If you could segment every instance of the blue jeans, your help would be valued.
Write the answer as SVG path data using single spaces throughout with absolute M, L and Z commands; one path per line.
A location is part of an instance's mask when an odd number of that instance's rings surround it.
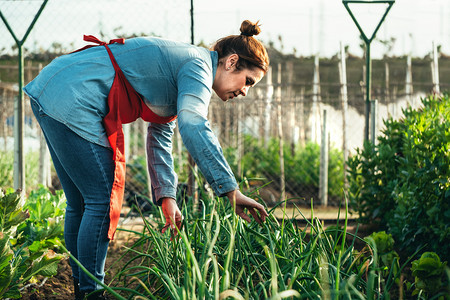
M 112 156 L 112 150 L 88 141 L 82 138 L 65 125 L 46 115 L 35 101 L 31 99 L 31 106 L 34 114 L 45 136 L 55 169 L 62 185 L 67 201 L 64 230 L 65 243 L 68 250 L 80 261 L 82 265 L 98 279 L 103 282 L 104 278 L 104 268 L 109 242 L 107 235 L 109 226 L 110 195 L 114 178 L 114 164 Z M 102 287 L 91 279 L 71 260 L 70 262 L 72 269 L 73 277 L 80 282 L 80 290 L 88 292 Z

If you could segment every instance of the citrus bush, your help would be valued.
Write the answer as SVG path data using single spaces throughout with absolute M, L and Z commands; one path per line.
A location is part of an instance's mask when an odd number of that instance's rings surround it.
M 384 122 L 385 128 L 382 135 L 378 137 L 376 145 L 367 142 L 362 149 L 358 149 L 357 154 L 349 158 L 349 193 L 351 209 L 359 213 L 359 220 L 364 223 L 377 223 L 391 233 L 400 249 L 409 254 L 422 247 L 426 250 L 435 252 L 446 261 L 450 259 L 450 228 L 450 100 L 448 94 L 441 97 L 430 96 L 422 100 L 423 106 L 419 111 L 408 108 L 403 111 L 403 118 L 398 121 L 389 119 Z

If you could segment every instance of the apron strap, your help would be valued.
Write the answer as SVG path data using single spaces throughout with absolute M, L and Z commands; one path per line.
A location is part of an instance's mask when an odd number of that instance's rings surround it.
M 106 46 L 115 43 L 124 44 L 126 39 L 122 38 L 109 40 L 111 41 L 108 43 L 105 42 L 100 40 L 94 36 L 92 35 L 84 35 L 83 38 L 84 41 L 91 42 L 96 44 L 98 45 L 87 45 L 79 49 L 72 52 L 71 53 L 79 52 L 89 48 L 94 47 L 99 45 L 102 46 Z

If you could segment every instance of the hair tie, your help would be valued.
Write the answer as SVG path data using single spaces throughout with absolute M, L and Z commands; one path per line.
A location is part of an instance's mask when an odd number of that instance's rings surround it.
M 250 37 L 254 35 L 250 33 L 241 32 L 240 36 L 241 35 Z

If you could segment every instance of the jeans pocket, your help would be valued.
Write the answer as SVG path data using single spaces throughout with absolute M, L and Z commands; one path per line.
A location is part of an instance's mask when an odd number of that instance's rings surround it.
M 43 118 L 41 117 L 46 117 L 48 116 L 43 110 L 37 101 L 33 100 L 31 100 L 30 103 L 32 110 L 36 117 Z
M 39 116 L 40 118 L 47 117 L 48 117 L 48 116 L 40 106 L 39 107 Z

